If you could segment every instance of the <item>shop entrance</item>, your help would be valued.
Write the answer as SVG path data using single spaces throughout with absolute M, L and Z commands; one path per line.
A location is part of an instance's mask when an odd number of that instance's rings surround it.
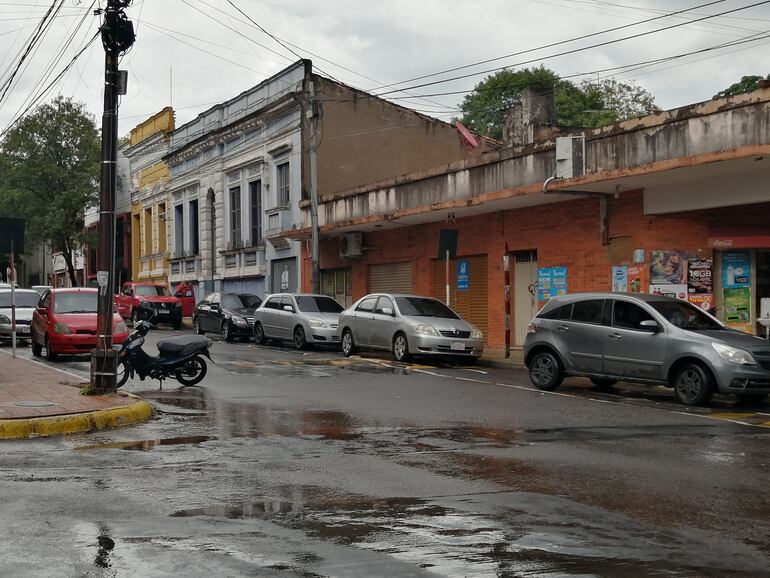
M 529 322 L 537 312 L 537 278 L 538 274 L 537 251 L 521 251 L 513 253 L 512 260 L 514 264 L 513 273 L 514 322 L 513 327 L 514 331 L 513 338 L 514 345 L 523 346 Z
M 757 312 L 757 317 L 770 317 L 770 250 L 756 251 L 756 275 L 757 279 L 755 311 Z M 763 337 L 767 336 L 767 328 L 761 324 L 757 322 L 757 334 Z
M 450 299 L 449 306 L 454 310 L 464 319 L 479 328 L 487 340 L 488 316 L 488 288 L 487 255 L 460 257 L 450 261 L 449 266 Z M 432 296 L 443 303 L 446 299 L 446 265 L 444 260 L 435 259 L 433 263 L 433 273 Z

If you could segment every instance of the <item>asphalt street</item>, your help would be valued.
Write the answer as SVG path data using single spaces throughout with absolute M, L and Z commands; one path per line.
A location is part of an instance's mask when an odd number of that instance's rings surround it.
M 7 576 L 574 576 L 767 576 L 770 565 L 770 500 L 768 488 L 770 406 L 745 407 L 718 396 L 710 408 L 684 409 L 667 389 L 621 385 L 610 393 L 597 391 L 587 380 L 569 379 L 556 393 L 534 391 L 523 371 L 424 363 L 404 365 L 383 357 L 345 358 L 333 351 L 298 352 L 287 346 L 223 343 L 214 336 L 213 363 L 202 386 L 181 388 L 174 382 L 131 381 L 125 388 L 156 404 L 157 415 L 149 422 L 126 428 L 60 438 L 1 443 L 0 493 L 4 498 L 0 536 L 0 575 Z M 55 366 L 87 379 L 87 358 L 65 358 Z M 153 353 L 155 341 L 178 333 L 160 328 L 151 332 L 146 349 Z

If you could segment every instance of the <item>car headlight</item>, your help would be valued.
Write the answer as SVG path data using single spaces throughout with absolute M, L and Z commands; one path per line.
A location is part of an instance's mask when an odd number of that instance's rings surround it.
M 174 304 L 174 308 L 181 308 L 182 306 L 183 305 L 179 302 L 175 303 Z
M 322 320 L 318 319 L 309 319 L 308 321 L 308 325 L 312 328 L 326 328 L 327 324 Z
M 414 330 L 417 335 L 434 336 L 439 336 L 438 332 L 432 326 L 428 325 L 419 325 L 414 327 Z
M 9 324 L 12 322 L 11 321 L 9 317 L 5 315 L 0 315 L 0 324 Z
M 720 356 L 723 359 L 730 362 L 745 365 L 755 365 L 756 362 L 749 352 L 717 342 L 712 342 L 712 346 Z
M 113 333 L 124 333 L 128 332 L 128 329 L 126 323 L 122 321 L 119 321 L 115 326 Z
M 61 334 L 70 334 L 72 333 L 70 329 L 67 324 L 60 322 L 58 322 L 54 324 L 53 329 L 54 333 Z
M 240 316 L 234 315 L 231 318 L 232 322 L 237 325 L 242 326 L 248 325 L 247 324 L 246 319 Z
M 470 338 L 475 339 L 483 339 L 483 335 L 482 331 L 475 327 L 474 327 L 471 332 Z

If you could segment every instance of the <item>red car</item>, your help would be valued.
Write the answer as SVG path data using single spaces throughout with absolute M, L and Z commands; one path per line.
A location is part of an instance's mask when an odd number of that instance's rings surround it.
M 159 283 L 136 282 L 131 281 L 124 283 L 120 294 L 115 296 L 115 302 L 119 312 L 123 319 L 131 319 L 135 325 L 142 317 L 138 308 L 141 303 L 151 306 L 158 313 L 152 323 L 170 323 L 176 330 L 181 327 L 183 314 L 182 302 L 178 296 L 172 296 L 167 286 Z
M 45 348 L 47 359 L 54 361 L 59 354 L 80 354 L 89 353 L 97 345 L 97 304 L 98 290 L 94 288 L 53 288 L 44 293 L 33 315 L 31 326 L 32 355 L 40 356 Z M 126 325 L 118 313 L 113 312 L 113 342 L 120 345 L 127 337 L 129 332 Z

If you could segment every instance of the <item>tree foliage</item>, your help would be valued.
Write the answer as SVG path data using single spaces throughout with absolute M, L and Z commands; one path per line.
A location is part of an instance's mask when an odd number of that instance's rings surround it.
M 596 127 L 638 116 L 648 114 L 654 110 L 654 96 L 633 82 L 623 82 L 607 79 L 596 82 L 585 81 L 579 84 L 561 78 L 553 71 L 542 67 L 515 70 L 505 69 L 489 76 L 477 85 L 472 93 L 466 95 L 460 107 L 463 113 L 462 122 L 477 133 L 501 139 L 505 114 L 512 104 L 519 101 L 524 88 L 531 87 L 537 90 L 553 91 L 557 124 L 562 126 L 581 127 Z
M 60 251 L 66 263 L 72 284 L 78 284 L 74 272 L 74 253 L 82 244 L 84 212 L 98 200 L 98 182 L 100 163 L 100 140 L 93 117 L 87 111 L 84 105 L 60 96 L 24 118 L 3 138 L 0 144 L 0 209 L 3 213 L 26 219 L 27 235 L 32 243 L 49 243 L 52 249 Z
M 720 98 L 732 96 L 749 92 L 756 90 L 762 81 L 770 81 L 770 73 L 765 77 L 757 75 L 743 76 L 738 82 L 734 83 L 725 89 L 717 93 L 713 98 Z

